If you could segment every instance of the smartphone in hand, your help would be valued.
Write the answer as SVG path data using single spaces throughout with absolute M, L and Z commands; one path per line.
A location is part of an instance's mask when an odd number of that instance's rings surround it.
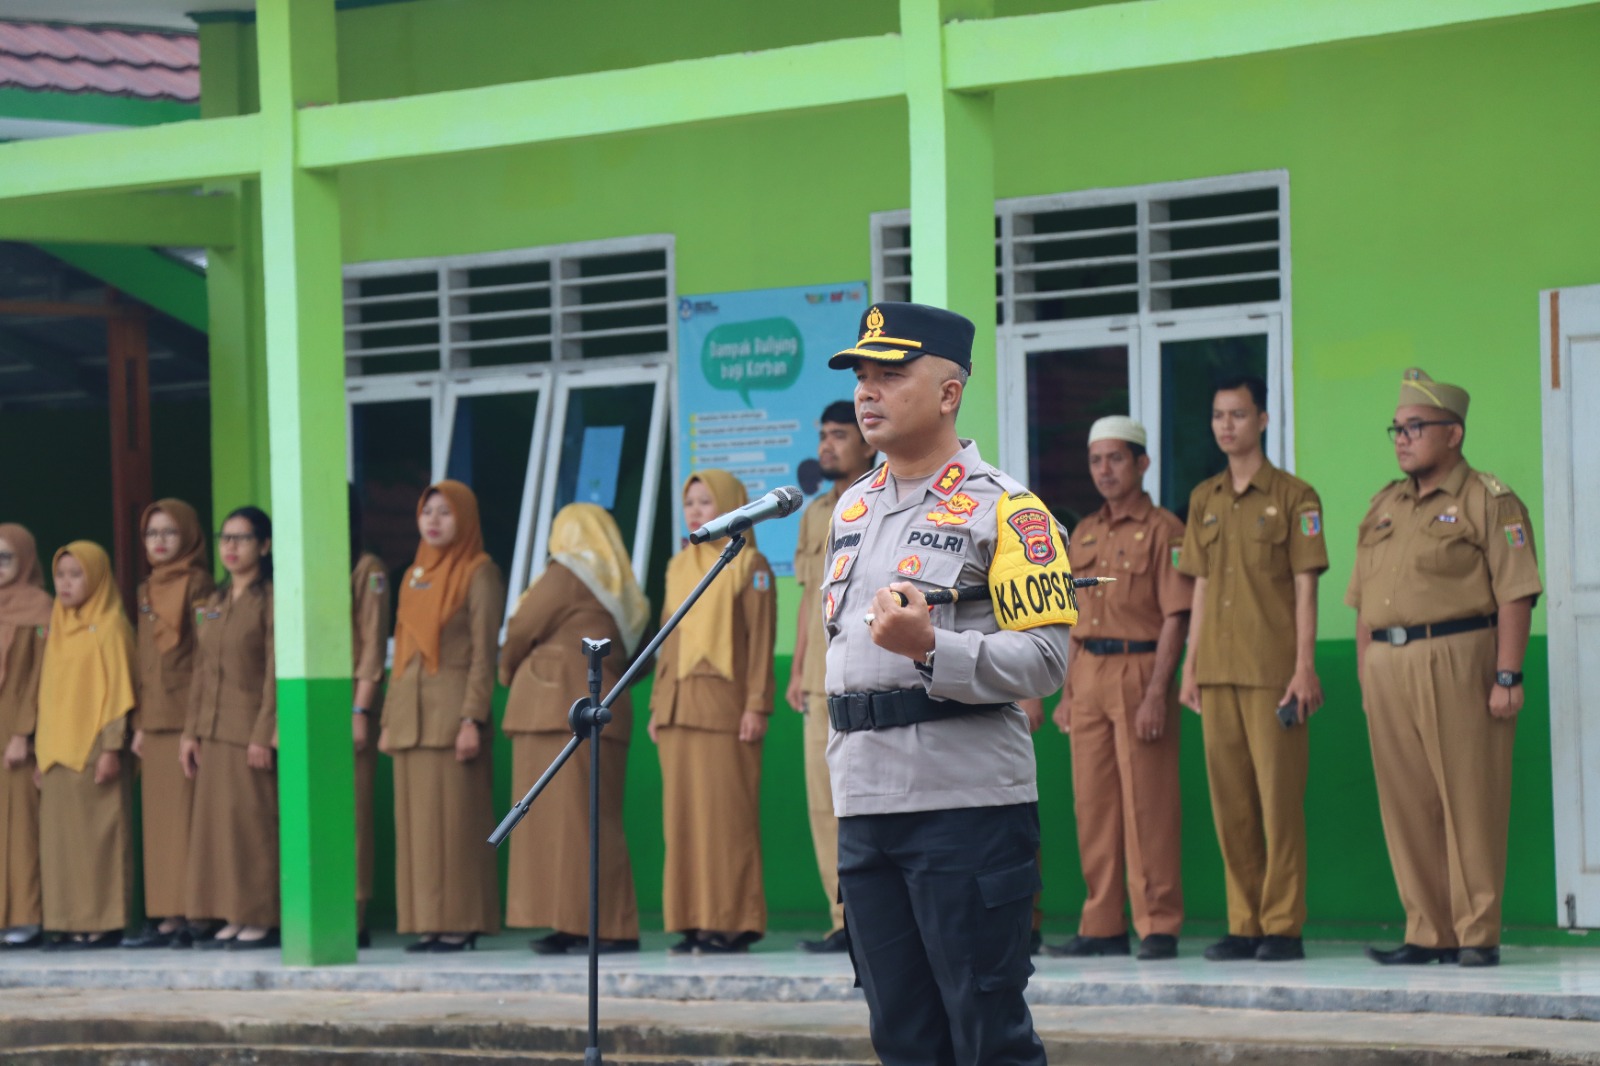
M 1277 708 L 1277 715 L 1284 728 L 1291 728 L 1299 724 L 1299 706 L 1297 698 L 1292 697 L 1287 704 Z

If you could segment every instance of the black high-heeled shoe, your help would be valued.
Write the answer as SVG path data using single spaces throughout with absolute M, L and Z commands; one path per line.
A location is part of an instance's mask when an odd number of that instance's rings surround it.
M 475 932 L 466 935 L 464 939 L 458 942 L 449 941 L 441 937 L 433 941 L 429 949 L 433 953 L 452 953 L 476 949 L 476 944 L 479 934 Z
M 226 950 L 235 951 L 276 948 L 281 946 L 281 931 L 275 927 L 270 929 L 262 937 L 251 939 L 245 939 L 237 935 L 226 943 Z

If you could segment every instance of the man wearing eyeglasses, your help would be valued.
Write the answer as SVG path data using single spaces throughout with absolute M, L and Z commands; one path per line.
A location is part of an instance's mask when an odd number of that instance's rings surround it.
M 1405 944 L 1386 952 L 1369 947 L 1368 956 L 1384 966 L 1455 962 L 1462 966 L 1497 966 L 1509 820 L 1511 768 L 1516 716 L 1523 705 L 1522 670 L 1534 603 L 1541 591 L 1530 519 L 1522 501 L 1495 476 L 1473 470 L 1462 456 L 1469 393 L 1414 368 L 1404 373 L 1390 435 L 1403 477 L 1379 492 L 1359 528 L 1357 557 L 1345 601 L 1357 610 L 1358 661 L 1386 840 L 1407 923 Z

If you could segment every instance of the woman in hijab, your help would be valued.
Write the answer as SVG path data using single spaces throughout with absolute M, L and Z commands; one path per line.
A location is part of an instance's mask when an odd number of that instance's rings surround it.
M 349 490 L 353 672 L 352 730 L 355 754 L 358 946 L 371 946 L 365 918 L 372 891 L 374 852 L 372 823 L 373 792 L 377 763 L 376 724 L 381 718 L 387 646 L 391 630 L 391 606 L 384 565 L 377 555 L 363 550 L 361 538 L 362 515 L 359 495 L 352 485 Z
M 603 663 L 604 692 L 614 687 L 638 648 L 650 615 L 613 515 L 592 503 L 573 503 L 561 509 L 551 525 L 549 567 L 523 595 L 510 622 L 499 662 L 499 680 L 511 688 L 502 727 L 513 743 L 513 792 L 517 794 L 538 777 L 572 736 L 566 714 L 575 700 L 587 693 L 587 665 L 581 638 L 610 639 L 613 648 Z M 538 954 L 561 954 L 574 947 L 588 947 L 589 755 L 581 751 L 549 784 L 520 831 L 512 835 L 506 924 L 555 931 L 530 943 Z M 639 941 L 637 903 L 622 819 L 624 782 L 633 715 L 630 698 L 624 693 L 611 708 L 614 717 L 601 736 L 600 952 L 638 951 Z
M 206 541 L 195 510 L 183 501 L 169 498 L 156 501 L 145 510 L 141 524 L 151 575 L 137 590 L 138 700 L 132 751 L 140 759 L 145 909 L 150 918 L 141 934 L 123 941 L 126 948 L 154 948 L 189 942 L 190 935 L 185 920 L 184 882 L 193 787 L 179 763 L 178 753 L 187 713 L 196 646 L 195 615 L 215 588 L 207 560 Z
M 774 698 L 775 594 L 770 566 L 747 531 L 747 545 L 660 647 L 651 700 L 649 734 L 659 747 L 663 784 L 663 808 L 666 849 L 663 895 L 666 929 L 685 934 L 672 953 L 718 954 L 743 951 L 765 934 L 766 914 L 762 876 L 759 809 L 762 744 Z M 749 499 L 742 483 L 724 470 L 703 470 L 688 478 L 683 491 L 684 520 L 691 533 L 717 515 L 744 505 Z M 687 597 L 726 545 L 726 539 L 684 548 L 669 562 L 663 620 Z
M 0 767 L 0 930 L 0 948 L 36 947 L 40 940 L 41 910 L 39 860 L 39 794 L 33 780 L 34 764 L 33 749 L 39 679 L 53 601 L 45 590 L 34 537 L 22 525 L 0 523 L 0 740 L 6 744 Z
M 226 923 L 212 935 L 195 941 L 197 947 L 241 950 L 273 947 L 279 945 L 279 821 L 275 742 L 277 728 L 270 517 L 256 507 L 242 507 L 229 514 L 218 536 L 218 550 L 229 578 L 196 611 L 197 644 L 188 715 L 179 748 L 179 762 L 194 788 L 185 878 L 184 913 L 192 920 Z
M 133 673 L 134 641 L 105 550 L 88 541 L 74 541 L 57 552 L 54 561 L 55 604 L 52 611 L 39 686 L 36 744 L 40 793 L 40 861 L 45 929 L 60 935 L 48 948 L 75 949 L 114 947 L 121 942 L 131 884 L 130 787 L 122 765 L 128 715 L 135 705 Z
M 449 479 L 427 488 L 418 505 L 419 548 L 401 586 L 396 620 L 394 664 L 386 699 L 379 749 L 393 756 L 398 932 L 421 934 L 407 952 L 454 952 L 475 946 L 477 935 L 499 931 L 499 900 L 495 853 L 484 840 L 494 821 L 490 717 L 499 624 L 503 613 L 504 584 L 499 570 L 484 551 L 476 498 L 468 486 Z

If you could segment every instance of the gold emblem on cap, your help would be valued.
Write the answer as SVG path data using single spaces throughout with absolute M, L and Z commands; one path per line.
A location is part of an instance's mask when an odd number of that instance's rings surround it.
M 869 334 L 876 334 L 881 332 L 884 324 L 884 317 L 878 307 L 874 306 L 869 311 L 866 320 L 867 330 Z

